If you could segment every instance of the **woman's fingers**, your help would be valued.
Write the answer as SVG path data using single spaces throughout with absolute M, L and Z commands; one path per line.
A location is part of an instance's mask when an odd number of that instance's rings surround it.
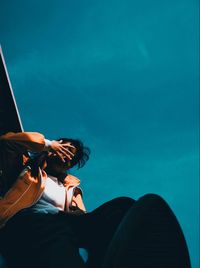
M 63 143 L 62 146 L 72 148 L 76 149 L 75 148 L 77 147 L 74 146 L 69 142 L 65 143 Z
M 67 157 L 70 161 L 74 155 L 73 153 L 68 150 L 66 150 L 60 149 L 59 152 L 60 153 L 65 157 Z
M 64 147 L 60 147 L 60 151 L 64 153 L 68 153 L 69 155 L 74 156 L 74 153 L 69 150 L 69 149 Z
M 51 146 L 53 151 L 54 151 L 63 162 L 65 162 L 65 159 L 71 160 L 74 156 L 76 149 L 77 148 L 70 143 L 71 142 L 62 143 L 62 140 L 58 141 L 53 141 L 52 146 Z

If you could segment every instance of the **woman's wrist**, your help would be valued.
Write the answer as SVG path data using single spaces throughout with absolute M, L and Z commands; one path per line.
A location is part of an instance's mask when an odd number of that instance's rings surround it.
M 52 147 L 52 142 L 54 142 L 47 139 L 45 139 L 45 142 L 44 151 L 49 151 L 52 149 L 51 145 Z

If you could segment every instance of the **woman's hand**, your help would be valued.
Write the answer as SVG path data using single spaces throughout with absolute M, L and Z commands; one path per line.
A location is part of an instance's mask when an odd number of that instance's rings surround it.
M 51 143 L 51 150 L 57 154 L 60 159 L 64 162 L 65 162 L 65 158 L 68 158 L 66 159 L 71 160 L 73 158 L 74 154 L 72 151 L 72 150 L 76 149 L 70 142 L 64 143 L 62 143 L 62 140 L 58 141 L 54 141 L 54 139 Z

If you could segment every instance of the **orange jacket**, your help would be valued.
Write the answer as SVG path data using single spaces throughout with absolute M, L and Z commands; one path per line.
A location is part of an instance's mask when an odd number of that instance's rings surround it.
M 46 150 L 45 145 L 45 139 L 43 135 L 39 133 L 26 132 L 18 133 L 12 133 L 10 132 L 0 137 L 0 171 L 0 180 L 7 184 L 7 190 L 5 194 L 0 197 L 0 228 L 13 216 L 18 212 L 23 209 L 31 206 L 37 202 L 41 196 L 45 188 L 45 184 L 47 176 L 46 172 L 40 169 L 39 174 L 36 178 L 31 176 L 31 172 L 29 167 L 24 168 L 24 165 L 28 158 L 28 151 L 39 152 Z M 66 212 L 70 212 L 70 205 L 76 206 L 85 212 L 85 207 L 82 200 L 82 191 L 77 187 L 80 183 L 79 179 L 71 175 L 67 175 L 63 183 L 66 188 Z

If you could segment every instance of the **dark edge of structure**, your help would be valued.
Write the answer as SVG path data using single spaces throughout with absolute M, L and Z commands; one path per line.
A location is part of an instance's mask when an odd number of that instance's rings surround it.
M 23 131 L 23 127 L 21 121 L 19 113 L 15 99 L 11 84 L 6 66 L 2 50 L 0 45 L 0 135 L 4 134 L 11 131 L 12 132 L 21 132 Z

